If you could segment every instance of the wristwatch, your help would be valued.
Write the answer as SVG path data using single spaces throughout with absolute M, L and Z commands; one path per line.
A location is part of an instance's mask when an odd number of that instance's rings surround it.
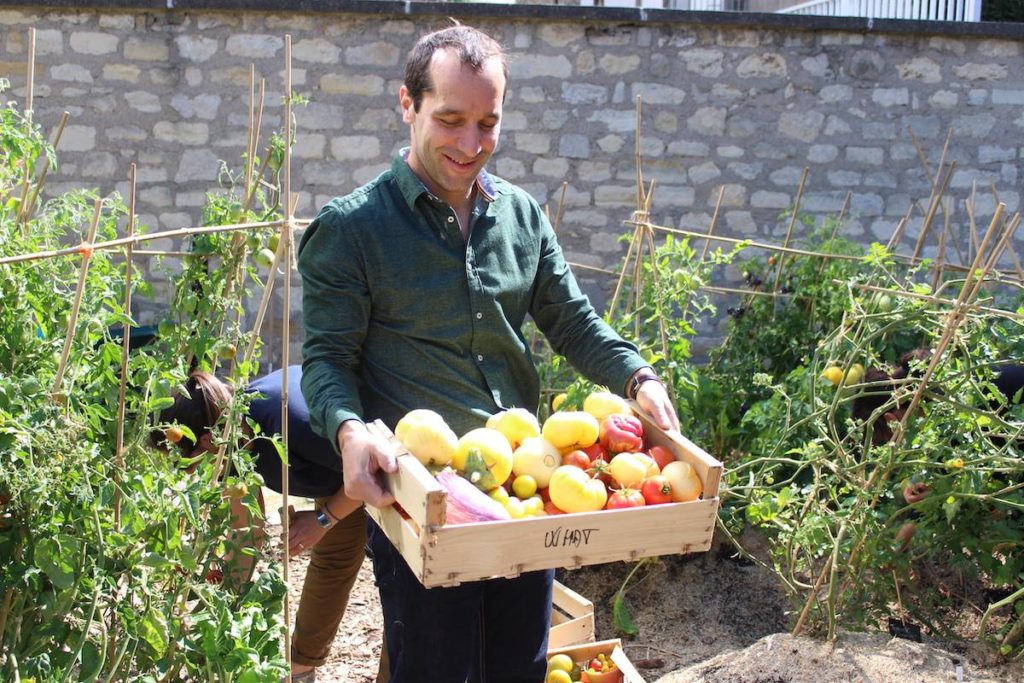
M 333 521 L 329 515 L 324 508 L 320 508 L 316 510 L 316 520 L 320 527 L 327 529 L 333 525 Z
M 631 399 L 635 400 L 641 385 L 645 382 L 650 381 L 655 381 L 661 383 L 660 379 L 651 367 L 647 366 L 636 371 L 630 379 L 627 391 L 627 396 Z

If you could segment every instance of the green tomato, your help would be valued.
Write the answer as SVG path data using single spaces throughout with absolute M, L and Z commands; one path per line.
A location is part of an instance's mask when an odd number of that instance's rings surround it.
M 276 253 L 278 249 L 280 238 L 280 233 L 274 231 L 269 237 L 267 242 L 267 246 L 272 252 Z
M 261 249 L 253 255 L 253 259 L 258 266 L 269 268 L 272 264 L 276 253 L 267 247 Z

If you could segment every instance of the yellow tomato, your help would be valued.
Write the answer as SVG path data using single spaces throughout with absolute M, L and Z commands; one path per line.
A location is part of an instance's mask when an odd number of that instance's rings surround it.
M 492 415 L 486 422 L 486 427 L 495 429 L 505 435 L 513 449 L 517 448 L 525 439 L 532 437 L 538 437 L 540 433 L 540 428 L 537 418 L 528 410 L 521 408 L 513 408 Z
M 426 409 L 415 409 L 403 416 L 396 425 L 395 432 L 397 439 L 424 465 L 435 465 L 442 466 L 448 464 L 452 459 L 458 443 L 458 438 L 444 420 L 442 416 L 434 411 Z
M 821 376 L 835 386 L 837 386 L 843 381 L 843 370 L 838 366 L 833 365 L 826 368 Z
M 568 397 L 567 393 L 558 393 L 552 400 L 551 405 L 551 411 L 558 411 L 560 407 L 564 404 Z
M 559 670 L 569 672 L 573 669 L 574 663 L 572 659 L 569 655 L 562 653 L 552 656 L 548 661 L 548 667 L 550 671 Z
M 607 501 L 607 490 L 603 482 L 599 479 L 592 479 L 580 468 L 570 465 L 563 465 L 557 469 L 551 478 L 549 485 L 549 491 L 551 502 L 559 509 L 567 513 L 596 511 L 602 509 Z
M 469 479 L 479 487 L 488 491 L 496 486 L 502 485 L 512 472 L 513 451 L 506 437 L 500 432 L 494 429 L 484 427 L 471 430 L 459 438 L 451 463 L 454 468 L 469 475 Z M 470 457 L 474 453 L 479 455 L 486 471 L 477 471 Z M 473 465 L 474 472 L 467 472 L 467 465 Z
M 854 363 L 850 367 L 845 376 L 845 385 L 850 386 L 859 383 L 864 374 L 864 368 L 862 364 L 858 363 Z
M 623 487 L 638 488 L 643 480 L 648 476 L 649 471 L 653 465 L 654 470 L 653 474 L 657 474 L 657 466 L 651 458 L 640 453 L 624 452 L 614 456 L 608 466 L 609 472 L 614 480 Z
M 563 453 L 588 447 L 597 441 L 599 434 L 599 421 L 592 415 L 584 411 L 561 411 L 553 414 L 547 419 L 542 427 L 542 436 Z
M 530 498 L 536 493 L 538 486 L 536 479 L 532 475 L 524 474 L 516 477 L 513 481 L 512 485 L 513 493 L 522 500 Z
M 560 669 L 556 669 L 549 672 L 545 683 L 573 683 L 572 679 L 569 672 Z
M 703 490 L 703 485 L 698 474 L 690 464 L 684 461 L 677 461 L 667 464 L 660 473 L 671 483 L 673 499 L 678 502 L 686 502 L 695 500 L 700 497 Z

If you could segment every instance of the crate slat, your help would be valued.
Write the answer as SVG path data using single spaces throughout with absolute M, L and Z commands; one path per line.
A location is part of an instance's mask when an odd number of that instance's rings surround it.
M 555 581 L 553 586 L 552 599 L 553 604 L 551 626 L 549 634 L 549 649 L 593 641 L 596 632 L 595 623 L 594 606 L 592 602 L 559 582 Z

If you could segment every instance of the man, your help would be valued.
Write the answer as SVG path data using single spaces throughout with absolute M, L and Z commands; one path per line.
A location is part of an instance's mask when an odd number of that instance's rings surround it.
M 597 315 L 576 284 L 541 208 L 525 192 L 483 170 L 498 143 L 508 68 L 500 45 L 478 30 L 457 25 L 421 37 L 410 53 L 398 102 L 412 142 L 376 180 L 326 205 L 304 234 L 299 249 L 299 268 L 304 284 L 305 345 L 303 386 L 314 426 L 335 441 L 342 457 L 346 495 L 382 507 L 394 500 L 381 486 L 380 473 L 395 471 L 395 459 L 387 444 L 368 434 L 363 421 L 380 418 L 393 427 L 408 410 L 428 407 L 442 414 L 458 435 L 483 425 L 489 414 L 514 406 L 537 410 L 540 384 L 521 327 L 529 314 L 559 353 L 590 379 L 635 397 L 664 429 L 679 428 L 667 391 L 633 346 L 619 338 Z M 424 589 L 381 531 L 370 523 L 369 542 L 381 598 L 392 681 L 520 683 L 544 679 L 553 572 L 546 571 L 437 589 Z

